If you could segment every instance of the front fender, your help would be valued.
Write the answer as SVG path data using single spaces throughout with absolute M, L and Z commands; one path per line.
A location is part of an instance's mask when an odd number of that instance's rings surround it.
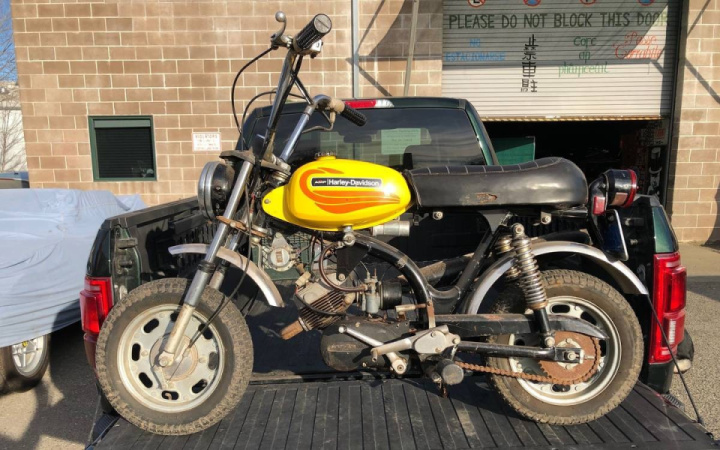
M 564 253 L 579 254 L 584 256 L 596 263 L 606 271 L 618 284 L 625 293 L 641 295 L 648 295 L 647 288 L 630 269 L 619 260 L 611 259 L 599 249 L 580 243 L 561 241 L 545 242 L 533 243 L 532 248 L 534 254 L 538 256 L 556 253 Z M 476 282 L 470 298 L 466 300 L 464 310 L 465 314 L 476 314 L 483 300 L 491 288 L 511 267 L 514 261 L 513 255 L 510 254 L 501 258 L 490 266 L 479 278 Z
M 247 264 L 247 276 L 251 278 L 259 288 L 265 297 L 270 306 L 279 307 L 284 307 L 284 302 L 282 297 L 274 284 L 268 275 L 260 269 L 252 261 L 248 261 L 246 257 L 225 248 L 220 248 L 217 256 L 222 259 L 241 270 L 244 270 Z M 171 255 L 188 254 L 206 254 L 210 245 L 197 243 L 191 244 L 183 244 L 167 248 Z

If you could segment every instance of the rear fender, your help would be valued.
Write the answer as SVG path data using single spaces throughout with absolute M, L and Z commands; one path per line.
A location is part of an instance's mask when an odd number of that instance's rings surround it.
M 600 250 L 588 245 L 573 242 L 559 241 L 539 242 L 532 245 L 533 253 L 537 256 L 546 255 L 555 253 L 560 254 L 578 254 L 592 261 L 608 273 L 625 294 L 640 295 L 648 296 L 648 290 L 636 275 L 622 262 L 607 255 Z M 485 270 L 476 282 L 470 296 L 465 302 L 463 312 L 467 314 L 476 314 L 482 302 L 494 284 L 512 267 L 514 260 L 513 255 L 508 255 L 501 258 Z
M 235 267 L 242 271 L 247 266 L 247 276 L 253 280 L 263 294 L 269 305 L 275 307 L 284 307 L 284 302 L 277 288 L 267 274 L 257 267 L 257 265 L 243 256 L 237 253 L 224 248 L 220 248 L 217 256 L 221 259 L 226 261 Z M 191 244 L 183 244 L 167 248 L 171 255 L 190 254 L 206 254 L 210 245 L 198 243 Z

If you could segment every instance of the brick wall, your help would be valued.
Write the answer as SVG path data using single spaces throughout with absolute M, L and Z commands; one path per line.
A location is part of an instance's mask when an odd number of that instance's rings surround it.
M 403 95 L 412 19 L 412 1 L 395 1 L 359 0 L 360 14 L 359 20 L 360 36 L 359 60 L 361 97 L 398 96 Z M 416 39 L 411 76 L 411 84 L 408 95 L 413 96 L 441 96 L 442 46 L 442 0 L 420 0 L 419 7 Z
M 685 5 L 683 31 L 684 52 L 680 62 L 682 69 L 678 83 L 678 96 L 673 147 L 677 149 L 671 157 L 669 203 L 673 226 L 680 241 L 720 241 L 720 217 L 717 212 L 720 198 L 720 38 L 720 3 L 704 0 L 689 0 Z
M 233 148 L 238 135 L 233 126 L 228 91 L 237 70 L 248 60 L 268 46 L 270 36 L 277 28 L 273 14 L 284 9 L 289 19 L 287 31 L 294 34 L 316 13 L 324 12 L 333 19 L 333 31 L 326 37 L 323 52 L 317 59 L 304 62 L 302 79 L 311 92 L 343 97 L 351 97 L 351 2 L 347 0 L 287 1 L 187 1 L 149 2 L 109 1 L 53 3 L 11 0 L 30 181 L 32 187 L 91 189 L 106 189 L 120 194 L 139 193 L 149 205 L 194 195 L 200 168 L 217 155 L 192 152 L 191 132 L 221 131 L 224 148 Z M 361 49 L 361 92 L 363 96 L 401 95 L 407 54 L 412 0 L 362 0 L 360 21 Z M 158 182 L 93 182 L 88 127 L 88 115 L 153 115 Z M 411 95 L 439 95 L 441 91 L 441 0 L 423 0 L 421 4 Z M 256 94 L 275 87 L 284 52 L 278 50 L 245 73 L 236 94 L 242 105 Z

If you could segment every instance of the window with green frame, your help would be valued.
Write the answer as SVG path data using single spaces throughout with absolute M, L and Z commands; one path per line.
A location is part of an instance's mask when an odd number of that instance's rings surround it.
M 89 118 L 89 128 L 94 177 L 94 181 L 156 181 L 156 163 L 154 143 L 153 121 L 151 116 L 97 116 Z

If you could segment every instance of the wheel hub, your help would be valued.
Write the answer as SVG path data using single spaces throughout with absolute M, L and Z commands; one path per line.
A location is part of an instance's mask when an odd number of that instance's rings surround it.
M 184 380 L 194 372 L 198 364 L 198 354 L 196 345 L 187 350 L 190 340 L 186 335 L 182 338 L 174 361 L 168 366 L 161 368 L 158 363 L 158 358 L 169 337 L 169 333 L 158 339 L 151 349 L 149 356 L 151 363 L 155 365 L 155 370 L 162 370 L 165 379 L 167 382 Z
M 592 370 L 595 359 L 600 355 L 597 355 L 595 344 L 592 338 L 582 334 L 564 331 L 559 331 L 555 333 L 556 347 L 561 348 L 581 348 L 581 354 L 576 356 L 583 359 L 578 363 L 566 363 L 551 361 L 539 361 L 540 368 L 544 371 L 546 375 L 561 381 L 571 381 L 585 376 Z

